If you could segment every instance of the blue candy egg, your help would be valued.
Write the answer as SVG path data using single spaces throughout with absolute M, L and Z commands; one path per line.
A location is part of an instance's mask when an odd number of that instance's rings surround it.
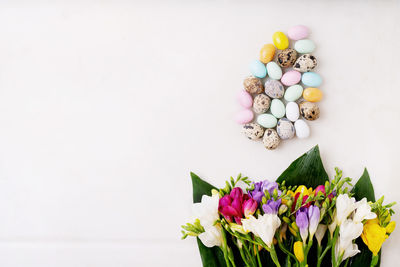
M 301 80 L 303 84 L 309 87 L 318 87 L 321 85 L 322 81 L 322 79 L 320 75 L 314 72 L 305 72 L 304 74 L 303 72 L 302 78 Z
M 266 77 L 267 71 L 265 66 L 262 62 L 258 60 L 255 60 L 250 63 L 250 71 L 252 74 L 254 76 L 258 78 L 262 78 Z

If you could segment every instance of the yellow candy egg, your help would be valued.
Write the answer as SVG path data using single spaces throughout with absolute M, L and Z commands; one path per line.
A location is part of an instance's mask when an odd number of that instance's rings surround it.
M 260 52 L 260 61 L 265 64 L 271 61 L 274 57 L 276 48 L 275 48 L 273 44 L 265 44 L 262 48 Z
M 285 34 L 282 32 L 275 32 L 273 35 L 273 42 L 276 47 L 281 50 L 287 49 L 289 45 L 289 41 Z
M 317 88 L 309 87 L 310 88 L 306 88 L 303 92 L 303 98 L 308 101 L 311 102 L 317 102 L 321 100 L 323 95 L 322 91 Z

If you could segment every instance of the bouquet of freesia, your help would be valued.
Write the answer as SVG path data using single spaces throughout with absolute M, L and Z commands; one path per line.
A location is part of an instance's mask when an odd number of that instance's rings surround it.
M 342 176 L 342 171 L 336 168 L 336 176 L 330 181 L 320 159 L 318 147 L 314 148 L 293 162 L 275 182 L 269 181 L 252 182 L 246 177 L 239 176 L 235 179 L 231 178 L 223 189 L 217 189 L 192 173 L 194 205 L 193 206 L 194 220 L 182 227 L 183 238 L 190 236 L 198 236 L 198 244 L 204 266 L 338 266 L 380 266 L 381 246 L 395 228 L 395 222 L 390 219 L 394 212 L 391 208 L 395 203 L 383 205 L 383 197 L 375 201 L 374 191 L 367 170 L 353 187 L 350 178 Z

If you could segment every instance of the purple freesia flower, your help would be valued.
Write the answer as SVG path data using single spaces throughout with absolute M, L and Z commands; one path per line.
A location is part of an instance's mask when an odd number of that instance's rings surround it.
M 270 182 L 267 180 L 264 181 L 262 181 L 254 183 L 254 190 L 248 193 L 250 197 L 251 197 L 259 203 L 260 203 L 265 194 L 264 193 L 265 190 L 267 190 L 271 196 L 276 188 L 278 192 L 278 196 L 280 196 L 282 192 L 278 189 L 278 184 L 275 182 Z
M 316 206 L 311 205 L 308 209 L 309 228 L 309 232 L 311 237 L 314 235 L 317 229 L 320 219 L 320 209 Z
M 281 204 L 281 199 L 279 199 L 276 201 L 275 201 L 272 199 L 271 199 L 267 201 L 267 203 L 262 206 L 263 210 L 266 214 L 277 214 L 279 209 L 279 207 Z
M 307 211 L 308 213 L 308 211 L 306 207 L 303 207 L 299 209 L 296 214 L 296 224 L 299 228 L 301 237 L 302 237 L 304 243 L 305 243 L 308 236 L 308 229 L 309 223 Z

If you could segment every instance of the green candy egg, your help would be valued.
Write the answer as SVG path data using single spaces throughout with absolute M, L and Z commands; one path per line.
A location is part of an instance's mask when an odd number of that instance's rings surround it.
M 269 114 L 260 114 L 257 118 L 257 123 L 264 127 L 265 128 L 274 128 L 277 124 L 277 120 L 273 115 Z
M 293 102 L 297 100 L 302 96 L 303 92 L 303 88 L 301 85 L 297 84 L 295 85 L 293 85 L 287 88 L 284 95 L 284 98 L 286 101 Z
M 285 112 L 286 112 L 285 106 L 281 100 L 277 99 L 273 99 L 270 107 L 272 115 L 273 115 L 277 118 L 281 118 L 285 116 Z
M 294 46 L 294 49 L 299 53 L 305 54 L 306 53 L 311 53 L 315 50 L 315 46 L 314 42 L 308 39 L 306 39 L 297 41 L 296 42 Z

